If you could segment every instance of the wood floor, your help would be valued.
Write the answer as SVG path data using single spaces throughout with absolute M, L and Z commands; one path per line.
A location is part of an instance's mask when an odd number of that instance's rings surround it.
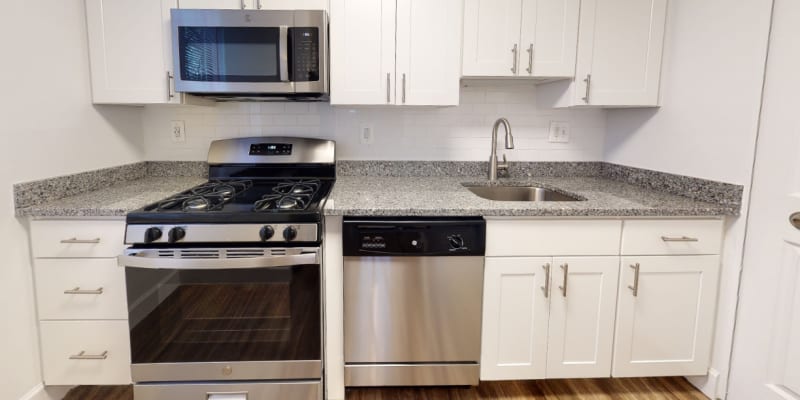
M 346 390 L 346 400 L 576 400 L 708 400 L 705 396 L 694 388 L 684 378 L 632 378 L 628 379 L 586 379 L 523 381 L 485 382 L 476 387 L 466 388 L 351 388 Z M 133 400 L 131 386 L 83 386 L 72 389 L 63 400 Z

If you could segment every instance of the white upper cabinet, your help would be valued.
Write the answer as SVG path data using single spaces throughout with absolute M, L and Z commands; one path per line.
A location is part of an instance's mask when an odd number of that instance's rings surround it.
M 568 83 L 551 83 L 540 87 L 541 98 L 546 102 L 543 106 L 565 107 L 576 106 L 621 107 L 637 107 L 658 106 L 662 56 L 667 12 L 667 0 L 583 0 L 581 8 L 577 59 L 575 79 Z
M 176 6 L 177 0 L 148 1 L 134 0 L 86 0 L 87 25 L 90 59 L 93 102 L 111 104 L 143 104 L 174 103 L 181 102 L 172 89 L 169 23 L 169 8 Z
M 397 0 L 396 57 L 396 104 L 407 105 L 459 105 L 460 62 L 461 24 L 459 18 L 449 18 L 445 16 L 461 16 L 462 0 Z
M 331 55 L 330 66 L 330 99 L 332 104 L 361 104 L 365 105 L 394 104 L 395 52 L 395 0 L 331 0 L 330 34 L 330 51 Z
M 257 7 L 256 4 L 257 0 L 178 0 L 177 8 L 186 9 L 253 9 Z
M 252 9 L 275 10 L 328 10 L 328 0 L 178 0 L 178 8 L 187 9 Z
M 354 105 L 458 105 L 461 24 L 458 18 L 446 18 L 453 15 L 461 15 L 461 0 L 426 1 L 422 0 L 331 0 L 330 20 L 331 44 L 331 103 Z
M 544 78 L 570 78 L 574 76 L 580 4 L 580 0 L 466 0 L 464 7 L 464 29 L 462 75 L 469 77 L 521 77 Z

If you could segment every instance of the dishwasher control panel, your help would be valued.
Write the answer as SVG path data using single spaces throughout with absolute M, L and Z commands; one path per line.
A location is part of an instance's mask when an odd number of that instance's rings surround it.
M 358 219 L 345 219 L 343 227 L 343 248 L 345 256 L 383 255 L 388 256 L 464 256 L 485 255 L 485 222 L 482 218 L 410 219 L 372 219 L 360 218 Z

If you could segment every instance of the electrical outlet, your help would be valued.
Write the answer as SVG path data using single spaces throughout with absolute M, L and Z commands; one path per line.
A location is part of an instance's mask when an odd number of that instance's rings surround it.
M 186 141 L 186 137 L 185 122 L 181 120 L 179 121 L 171 121 L 172 127 L 171 138 L 174 143 L 181 143 Z
M 362 124 L 360 127 L 360 143 L 368 145 L 372 144 L 374 141 L 374 127 L 370 124 Z
M 549 142 L 554 143 L 568 143 L 570 139 L 570 127 L 568 122 L 558 121 L 551 121 L 549 129 Z

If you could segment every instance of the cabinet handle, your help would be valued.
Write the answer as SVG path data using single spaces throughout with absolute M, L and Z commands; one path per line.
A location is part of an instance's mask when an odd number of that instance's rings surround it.
M 698 238 L 686 237 L 688 236 L 675 237 L 661 236 L 662 241 L 667 242 L 698 242 L 699 240 Z
M 632 290 L 633 297 L 637 297 L 638 295 L 639 281 L 640 265 L 641 264 L 637 263 L 629 266 L 634 269 L 634 282 L 632 286 L 628 284 L 628 288 Z
M 534 49 L 532 42 L 527 50 L 529 57 L 529 65 L 527 69 L 526 70 L 530 76 L 532 73 Z
M 563 297 L 567 298 L 568 279 L 569 269 L 569 265 L 565 263 L 559 267 L 564 271 L 563 282 L 563 286 L 559 286 L 559 289 L 562 291 Z
M 796 212 L 792 214 L 791 214 L 789 218 L 790 223 L 794 228 L 799 229 L 800 229 L 800 212 Z
M 591 74 L 587 74 L 586 78 L 583 80 L 586 84 L 585 91 L 585 95 L 582 99 L 585 103 L 589 103 L 590 90 L 591 80 Z
M 64 294 L 81 295 L 102 295 L 104 290 L 102 286 L 95 290 L 81 290 L 80 287 L 74 287 L 76 288 L 65 290 L 64 289 Z
M 386 99 L 387 104 L 389 104 L 391 103 L 391 99 L 390 94 L 391 94 L 390 89 L 390 73 L 387 73 L 386 84 L 387 84 Z
M 246 7 L 245 0 L 240 0 L 240 7 L 241 9 L 245 9 Z
M 512 63 L 511 72 L 516 75 L 517 73 L 518 53 L 518 46 L 519 45 L 515 44 L 514 45 L 511 51 L 512 51 Z
M 168 71 L 166 73 L 167 80 L 166 78 L 168 93 L 168 99 L 172 99 L 176 96 L 175 95 L 172 89 L 172 82 L 174 78 L 173 74 Z
M 258 10 L 262 9 L 262 5 L 261 0 L 257 0 L 257 9 L 260 9 Z
M 405 104 L 406 102 L 406 75 L 404 72 L 402 75 L 402 103 Z
M 90 239 L 78 239 L 74 237 L 72 238 L 66 239 L 62 239 L 59 243 L 66 244 L 96 244 L 100 243 L 101 239 L 100 238 Z
M 551 265 L 548 263 L 542 266 L 545 271 L 545 285 L 541 287 L 544 293 L 544 297 L 547 298 L 549 297 L 550 287 L 550 283 Z
M 103 360 L 107 359 L 108 355 L 108 351 L 104 351 L 100 354 L 97 355 L 85 354 L 85 351 L 81 351 L 78 354 L 69 356 L 69 359 L 74 360 Z

